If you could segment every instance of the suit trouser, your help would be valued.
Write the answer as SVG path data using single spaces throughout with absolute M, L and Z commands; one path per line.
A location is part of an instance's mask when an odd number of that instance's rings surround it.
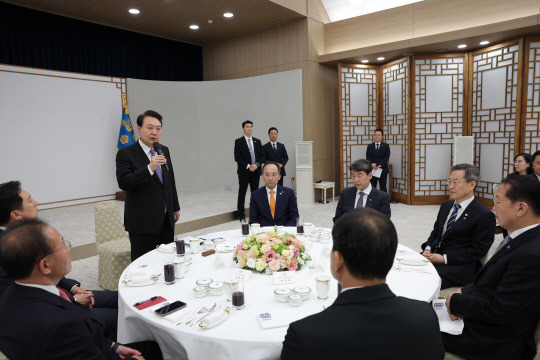
M 371 183 L 372 187 L 376 188 L 377 185 L 377 181 L 379 181 L 380 186 L 380 190 L 384 192 L 387 192 L 387 182 L 388 168 L 383 168 L 383 170 L 380 178 L 378 178 L 374 176 L 372 176 Z
M 237 215 L 241 217 L 245 217 L 245 198 L 248 186 L 249 184 L 251 192 L 252 192 L 258 189 L 259 185 L 259 180 L 260 176 L 256 170 L 255 172 L 251 172 L 247 174 L 238 175 L 239 183 L 239 187 L 237 205 Z
M 131 244 L 131 260 L 132 262 L 141 256 L 154 249 L 161 244 L 166 244 L 171 243 L 174 239 L 174 230 L 171 226 L 169 220 L 168 213 L 164 213 L 163 222 L 161 229 L 157 233 L 153 234 L 141 234 L 129 232 L 129 236 Z
M 111 340 L 116 341 L 117 335 L 118 311 L 118 291 L 96 291 L 92 290 L 94 297 L 94 307 L 90 309 L 93 314 L 94 315 L 105 324 L 105 336 Z

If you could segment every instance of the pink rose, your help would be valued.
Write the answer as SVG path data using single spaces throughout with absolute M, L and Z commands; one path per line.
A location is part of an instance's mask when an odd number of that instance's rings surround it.
M 278 271 L 280 268 L 280 262 L 277 260 L 272 260 L 268 265 L 270 269 L 274 271 Z
M 288 270 L 292 271 L 297 270 L 298 266 L 298 264 L 296 260 L 291 260 L 291 263 L 288 265 L 287 266 Z
M 276 259 L 276 252 L 274 250 L 270 250 L 263 257 L 265 261 L 270 262 Z

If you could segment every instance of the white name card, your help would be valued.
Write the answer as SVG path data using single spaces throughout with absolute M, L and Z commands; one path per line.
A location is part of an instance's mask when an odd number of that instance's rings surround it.
M 252 272 L 249 270 L 242 269 L 238 268 L 234 268 L 231 274 L 231 277 L 239 279 L 244 279 L 242 280 L 246 281 L 250 280 L 252 276 Z
M 284 272 L 274 272 L 273 275 L 273 283 L 276 285 L 283 285 L 295 283 L 297 281 L 296 277 L 296 273 L 293 271 L 286 271 Z
M 219 254 L 215 259 L 213 265 L 215 269 L 224 268 L 225 268 L 225 264 L 223 260 Z

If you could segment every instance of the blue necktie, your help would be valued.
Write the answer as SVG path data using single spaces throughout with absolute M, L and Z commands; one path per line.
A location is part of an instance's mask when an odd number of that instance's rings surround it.
M 251 159 L 251 164 L 255 164 L 256 160 L 255 162 L 255 157 L 252 144 L 251 142 L 251 138 L 249 138 L 248 141 L 248 145 L 250 153 Z
M 273 149 L 276 154 L 277 152 L 277 150 L 275 142 L 273 145 Z
M 452 226 L 453 226 L 457 218 L 458 210 L 459 210 L 461 206 L 457 203 L 454 204 L 454 209 L 448 221 L 446 231 Z
M 363 198 L 365 193 L 363 192 L 359 192 L 360 196 L 356 205 L 355 208 L 362 207 L 363 207 Z

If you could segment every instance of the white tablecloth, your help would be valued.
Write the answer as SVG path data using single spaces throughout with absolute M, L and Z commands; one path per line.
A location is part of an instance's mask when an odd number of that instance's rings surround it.
M 154 339 L 158 342 L 166 359 L 247 359 L 279 359 L 282 346 L 287 327 L 262 330 L 256 315 L 269 311 L 291 313 L 291 322 L 323 310 L 323 306 L 331 306 L 337 295 L 337 283 L 332 277 L 329 298 L 325 300 L 317 299 L 314 276 L 316 272 L 305 265 L 297 274 L 298 282 L 288 287 L 306 285 L 312 289 L 311 297 L 299 307 L 294 308 L 287 303 L 282 303 L 275 300 L 273 292 L 276 287 L 273 283 L 273 276 L 253 272 L 253 278 L 245 283 L 245 308 L 241 310 L 231 309 L 229 318 L 223 323 L 211 329 L 202 329 L 197 326 L 176 325 L 154 314 L 155 307 L 142 310 L 136 309 L 133 304 L 157 295 L 162 296 L 170 302 L 180 300 L 188 304 L 186 309 L 199 309 L 204 306 L 216 303 L 224 308 L 231 305 L 226 300 L 225 295 L 217 296 L 208 295 L 203 298 L 195 298 L 193 291 L 197 279 L 209 277 L 215 280 L 224 280 L 229 277 L 233 268 L 232 253 L 218 253 L 204 258 L 199 254 L 192 255 L 186 246 L 186 256 L 192 257 L 192 267 L 183 279 L 177 279 L 175 285 L 165 285 L 162 276 L 154 286 L 132 287 L 119 283 L 119 305 L 118 340 L 122 343 Z M 421 267 L 425 272 L 408 272 L 392 268 L 386 280 L 393 292 L 400 296 L 426 301 L 431 301 L 439 295 L 440 279 L 431 263 Z M 163 273 L 162 259 L 176 254 L 165 254 L 155 250 L 138 259 L 125 270 L 120 280 L 124 278 L 125 273 L 135 266 L 145 264 L 151 266 L 154 273 Z M 239 229 L 209 234 L 201 237 L 206 238 L 224 237 L 227 243 L 235 245 L 244 238 Z M 331 243 L 324 245 L 317 242 L 308 242 L 310 254 L 317 258 L 324 246 L 331 247 Z M 401 256 L 403 250 L 407 251 L 406 256 L 422 258 L 418 253 L 400 245 L 397 257 Z M 213 264 L 219 254 L 226 264 L 224 269 L 215 270 Z M 296 230 L 292 228 L 284 228 L 291 232 Z

